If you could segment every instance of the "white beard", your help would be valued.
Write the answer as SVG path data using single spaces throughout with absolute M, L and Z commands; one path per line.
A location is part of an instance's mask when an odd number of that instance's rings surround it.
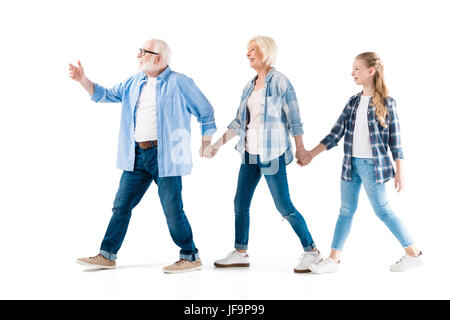
M 138 70 L 145 72 L 150 72 L 155 70 L 156 68 L 156 67 L 153 63 L 149 62 L 141 64 L 138 64 Z

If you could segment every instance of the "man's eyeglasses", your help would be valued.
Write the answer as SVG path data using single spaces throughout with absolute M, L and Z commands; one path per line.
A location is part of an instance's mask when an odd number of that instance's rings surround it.
M 139 51 L 140 55 L 144 56 L 146 53 L 155 54 L 155 55 L 159 55 L 159 53 L 154 52 L 150 51 L 140 48 Z

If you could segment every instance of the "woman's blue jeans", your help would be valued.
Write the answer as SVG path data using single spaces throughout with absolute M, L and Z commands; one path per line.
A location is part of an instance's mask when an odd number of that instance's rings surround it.
M 310 251 L 314 249 L 315 245 L 302 215 L 296 209 L 292 203 L 290 197 L 287 179 L 285 159 L 284 154 L 278 158 L 268 163 L 261 163 L 258 155 L 251 155 L 246 152 L 241 165 L 239 174 L 237 190 L 234 201 L 235 215 L 235 248 L 245 250 L 248 248 L 250 217 L 249 210 L 252 198 L 257 185 L 262 175 L 264 175 L 276 206 L 281 215 L 289 222 L 299 238 L 305 251 Z
M 385 185 L 376 183 L 373 159 L 359 158 L 352 158 L 352 172 L 351 181 L 341 180 L 341 207 L 340 212 L 335 229 L 334 236 L 332 244 L 332 248 L 336 250 L 342 250 L 350 231 L 354 214 L 357 208 L 358 201 L 361 185 L 363 185 L 376 215 L 382 220 L 404 248 L 410 246 L 413 242 L 405 227 L 398 217 L 394 213 L 389 206 L 387 198 Z

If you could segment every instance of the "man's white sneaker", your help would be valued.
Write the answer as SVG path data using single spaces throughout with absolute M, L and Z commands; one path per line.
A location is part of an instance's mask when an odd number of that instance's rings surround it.
M 423 254 L 421 251 L 420 253 L 417 257 L 413 257 L 407 254 L 406 254 L 398 261 L 393 265 L 390 266 L 390 271 L 395 272 L 401 272 L 406 271 L 419 266 L 423 264 Z
M 245 254 L 237 252 L 238 251 L 234 251 L 230 253 L 224 258 L 214 262 L 214 266 L 219 268 L 240 267 L 249 267 L 250 263 L 248 254 L 245 253 Z
M 309 266 L 310 271 L 317 274 L 338 272 L 337 271 L 339 270 L 340 262 L 336 262 L 332 259 L 328 257 L 328 258 L 325 259 Z
M 319 251 L 314 251 L 316 252 L 306 252 L 302 254 L 299 260 L 299 262 L 294 268 L 294 272 L 297 273 L 306 273 L 310 272 L 309 265 L 316 263 L 322 259 L 322 258 Z

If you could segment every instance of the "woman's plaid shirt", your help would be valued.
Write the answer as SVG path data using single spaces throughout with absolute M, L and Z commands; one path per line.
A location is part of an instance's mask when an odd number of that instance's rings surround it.
M 401 145 L 399 121 L 396 109 L 396 101 L 391 97 L 387 97 L 385 103 L 388 112 L 385 123 L 388 127 L 382 127 L 376 116 L 374 107 L 369 104 L 368 113 L 368 121 L 371 144 L 374 162 L 374 169 L 377 183 L 383 183 L 395 177 L 395 172 L 391 161 L 388 154 L 388 146 L 392 154 L 393 160 L 404 159 L 403 152 Z M 351 175 L 352 165 L 351 165 L 353 137 L 357 109 L 359 104 L 362 91 L 349 99 L 342 113 L 330 132 L 321 142 L 328 150 L 336 146 L 339 141 L 345 134 L 344 143 L 344 155 L 341 178 L 347 181 L 351 181 Z

